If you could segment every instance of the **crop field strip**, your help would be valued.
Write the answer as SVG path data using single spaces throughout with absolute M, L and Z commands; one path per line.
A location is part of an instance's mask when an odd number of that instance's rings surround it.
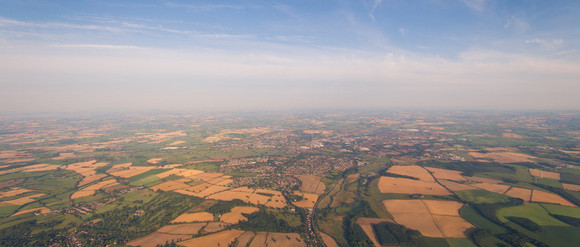
M 464 232 L 474 226 L 461 218 L 458 211 L 464 204 L 458 202 L 450 201 L 418 200 L 386 200 L 384 203 L 386 208 L 394 217 L 396 222 L 409 228 L 419 230 L 424 236 L 441 238 L 445 237 L 458 238 L 463 238 L 467 237 Z

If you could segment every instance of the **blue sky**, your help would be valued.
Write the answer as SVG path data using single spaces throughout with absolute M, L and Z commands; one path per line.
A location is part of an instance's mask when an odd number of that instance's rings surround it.
M 249 110 L 303 108 L 426 108 L 505 109 L 580 109 L 580 79 L 580 1 L 426 0 L 336 1 L 96 1 L 0 0 L 0 106 L 0 111 L 11 112 L 28 111 L 137 110 Z

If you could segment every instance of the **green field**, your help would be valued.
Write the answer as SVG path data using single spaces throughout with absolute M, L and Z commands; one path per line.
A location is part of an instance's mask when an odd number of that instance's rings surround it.
M 191 169 L 206 171 L 211 171 L 216 169 L 219 168 L 219 162 L 203 162 L 205 163 L 191 164 L 186 166 L 186 168 Z
M 509 197 L 496 193 L 491 192 L 484 190 L 467 190 L 463 191 L 455 191 L 454 193 L 463 201 L 477 204 L 482 203 L 496 203 L 509 202 Z
M 464 238 L 448 238 L 447 241 L 451 247 L 477 247 L 477 245 L 473 243 L 470 239 Z
M 534 178 L 536 181 L 536 183 L 553 187 L 558 188 L 562 188 L 562 187 L 561 183 L 557 180 L 556 179 L 542 178 Z
M 571 207 L 558 205 L 554 204 L 541 204 L 542 208 L 543 207 L 552 214 L 556 214 L 568 216 L 578 218 L 580 218 L 580 208 Z
M 580 243 L 580 227 L 568 227 L 550 226 L 546 226 L 541 228 L 543 230 L 535 234 L 530 234 L 530 235 L 551 246 L 574 246 Z
M 449 247 L 450 245 L 446 239 L 442 238 L 436 238 L 428 237 L 420 236 L 422 237 L 415 238 L 414 241 L 414 245 L 410 246 L 417 247 Z M 408 246 L 406 245 L 401 245 L 404 246 Z
M 520 181 L 520 182 L 524 182 L 531 183 L 533 180 L 533 178 L 529 172 L 528 168 L 526 167 L 514 165 L 512 166 L 516 168 L 516 179 Z
M 150 187 L 160 183 L 162 183 L 161 179 L 158 177 L 154 175 L 146 177 L 140 179 L 133 182 L 131 183 L 137 185 L 142 185 L 148 187 Z
M 466 207 L 461 208 L 459 212 L 462 217 L 469 222 L 479 228 L 488 230 L 494 233 L 505 233 L 506 229 L 503 227 L 489 220 L 478 213 L 473 207 L 469 206 L 464 206 Z
M 505 217 L 512 216 L 527 218 L 533 221 L 541 226 L 568 226 L 568 225 L 550 216 L 548 212 L 540 204 L 532 203 L 531 204 L 519 206 L 503 208 L 497 211 L 497 215 L 500 220 L 504 222 L 509 222 Z
M 14 206 L 6 206 L 0 207 L 0 218 L 6 217 L 11 215 L 17 211 L 20 207 L 21 206 L 16 205 Z
M 163 172 L 170 170 L 171 169 L 154 169 L 134 176 L 129 178 L 130 181 L 134 182 L 142 179 L 147 177 L 162 173 Z

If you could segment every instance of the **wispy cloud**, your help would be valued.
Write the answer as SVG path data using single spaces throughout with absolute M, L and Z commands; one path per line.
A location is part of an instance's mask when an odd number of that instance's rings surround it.
M 572 94 L 578 90 L 577 80 L 580 76 L 579 64 L 571 61 L 547 59 L 528 55 L 487 50 L 471 50 L 461 53 L 457 61 L 433 56 L 397 53 L 387 54 L 321 51 L 313 49 L 291 54 L 280 52 L 244 53 L 225 53 L 218 51 L 172 51 L 153 49 L 130 49 L 126 52 L 106 52 L 93 49 L 84 49 L 82 55 L 50 52 L 39 54 L 29 52 L 30 56 L 23 56 L 17 51 L 3 51 L 0 55 L 0 83 L 6 88 L 25 88 L 29 90 L 50 91 L 40 98 L 50 102 L 61 102 L 64 106 L 71 99 L 61 92 L 67 89 L 70 95 L 88 95 L 86 88 L 95 88 L 100 98 L 110 100 L 112 107 L 122 98 L 133 101 L 155 92 L 156 103 L 160 107 L 171 107 L 182 105 L 205 107 L 218 105 L 229 108 L 232 104 L 244 108 L 247 96 L 255 98 L 254 104 L 275 107 L 284 105 L 319 106 L 317 102 L 329 102 L 340 107 L 354 104 L 364 106 L 385 106 L 411 102 L 417 106 L 423 105 L 444 106 L 462 105 L 466 107 L 478 106 L 485 102 L 499 108 L 504 107 L 507 102 L 512 107 L 538 106 L 562 107 L 578 102 L 577 95 Z M 40 99 L 17 98 L 8 94 L 14 90 L 0 93 L 15 102 L 34 102 Z M 112 87 L 124 88 L 118 95 L 103 89 Z M 348 98 L 335 99 L 335 95 L 349 95 Z M 90 48 L 108 46 L 89 44 Z M 0 97 L 0 102 L 8 102 L 7 98 Z M 550 84 L 545 84 L 546 78 L 551 78 Z M 163 102 L 175 102 L 174 106 Z M 30 84 L 40 87 L 31 89 Z M 95 106 L 100 106 L 95 98 Z
M 31 27 L 46 28 L 50 28 L 57 29 L 55 28 L 77 29 L 97 31 L 118 32 L 122 31 L 122 29 L 116 27 L 97 25 L 92 25 L 74 24 L 59 22 L 34 22 L 22 21 L 0 17 L 0 26 L 14 26 Z
M 86 48 L 107 49 L 113 49 L 117 50 L 126 49 L 142 49 L 142 47 L 125 45 L 120 45 L 100 44 L 60 44 L 56 45 L 52 45 L 51 47 L 60 48 Z
M 277 3 L 273 3 L 269 5 L 271 6 L 271 7 L 287 15 L 301 21 L 306 21 L 303 17 L 296 12 L 291 6 L 285 4 Z
M 375 22 L 375 18 L 374 13 L 375 11 L 382 2 L 384 0 L 375 0 L 372 6 L 370 12 L 369 10 L 369 14 L 368 14 L 372 21 Z
M 187 9 L 191 11 L 211 11 L 223 9 L 238 10 L 242 10 L 247 8 L 248 7 L 239 5 L 221 4 L 209 4 L 201 5 L 185 4 L 170 2 L 164 4 L 168 7 L 177 8 L 183 8 Z
M 551 50 L 561 47 L 564 43 L 564 40 L 562 39 L 545 40 L 543 39 L 536 38 L 534 39 L 525 41 L 526 44 L 536 44 L 542 46 L 544 49 Z
M 522 19 L 515 16 L 511 16 L 506 22 L 504 25 L 504 29 L 509 29 L 519 34 L 521 34 L 527 32 L 530 28 L 530 24 L 526 21 Z
M 487 3 L 487 0 L 462 0 L 462 1 L 467 7 L 476 12 L 481 12 L 485 11 Z
M 401 28 L 400 27 L 399 32 L 401 35 L 401 36 L 406 37 L 408 32 L 405 28 Z

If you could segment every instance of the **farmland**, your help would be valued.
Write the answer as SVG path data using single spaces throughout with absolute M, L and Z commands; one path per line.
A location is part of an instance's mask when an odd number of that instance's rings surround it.
M 0 216 L 0 246 L 58 245 L 67 246 L 153 246 L 169 244 L 180 246 L 387 246 L 492 246 L 496 244 L 515 245 L 514 239 L 537 246 L 561 246 L 564 241 L 574 241 L 578 218 L 580 164 L 579 133 L 559 129 L 573 125 L 570 115 L 551 116 L 540 115 L 506 115 L 498 118 L 480 113 L 408 114 L 396 113 L 386 114 L 352 113 L 328 114 L 218 115 L 129 115 L 64 119 L 59 122 L 34 118 L 23 121 L 0 118 Z M 558 139 L 536 138 L 540 135 L 551 135 Z

